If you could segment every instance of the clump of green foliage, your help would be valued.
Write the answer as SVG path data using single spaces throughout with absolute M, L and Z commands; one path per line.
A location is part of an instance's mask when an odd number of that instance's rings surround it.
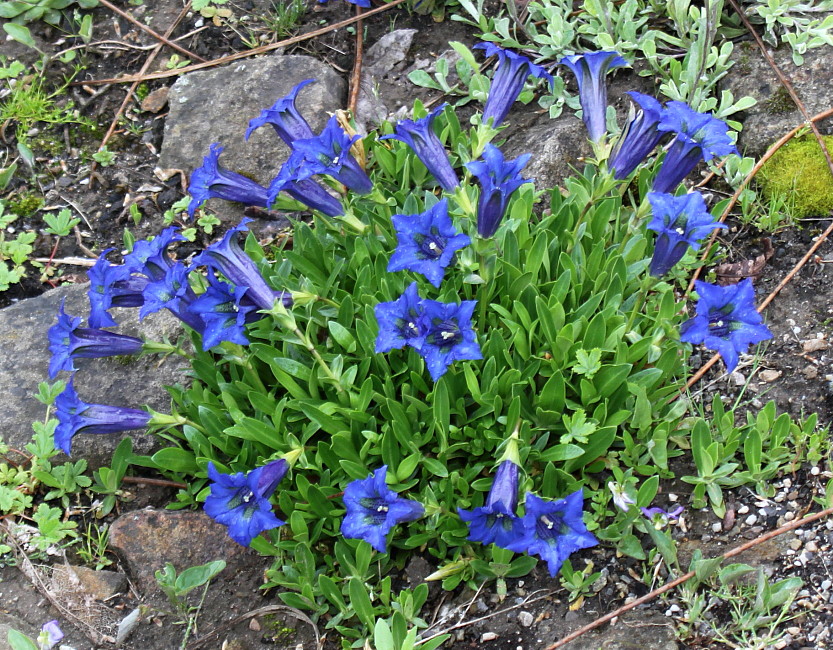
M 823 152 L 813 136 L 809 135 L 796 139 L 780 148 L 767 163 L 762 167 L 757 176 L 765 197 L 770 198 L 788 195 L 793 197 L 793 213 L 798 218 L 828 215 L 833 208 L 833 179 Z M 829 152 L 833 150 L 833 136 L 824 136 L 824 141 Z

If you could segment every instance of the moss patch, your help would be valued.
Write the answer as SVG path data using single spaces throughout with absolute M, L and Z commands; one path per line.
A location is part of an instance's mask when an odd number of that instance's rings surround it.
M 772 95 L 765 103 L 765 109 L 767 113 L 773 115 L 791 112 L 796 109 L 795 104 L 790 96 L 788 91 L 783 86 L 779 86 L 777 90 Z
M 756 177 L 760 184 L 766 198 L 789 196 L 794 203 L 794 216 L 798 218 L 821 216 L 827 216 L 833 208 L 833 180 L 824 155 L 814 137 L 810 135 L 795 139 L 778 150 L 775 154 L 762 168 Z M 828 150 L 833 152 L 833 136 L 825 136 L 824 140 Z

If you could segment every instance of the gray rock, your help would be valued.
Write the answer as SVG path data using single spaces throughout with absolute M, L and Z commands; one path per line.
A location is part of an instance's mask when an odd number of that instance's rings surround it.
M 758 48 L 752 42 L 744 42 L 737 46 L 732 56 L 735 64 L 720 82 L 721 90 L 730 90 L 737 99 L 748 94 L 759 102 L 742 114 L 743 129 L 739 138 L 739 148 L 744 154 L 760 157 L 769 146 L 796 126 L 804 122 L 804 118 L 795 106 Z M 793 64 L 790 47 L 783 47 L 771 52 L 776 63 L 792 84 L 811 116 L 829 108 L 829 99 L 833 94 L 833 78 L 830 74 L 830 60 L 833 55 L 833 47 L 824 46 L 807 51 L 801 66 Z M 818 124 L 822 133 L 832 133 L 829 120 Z
M 362 72 L 361 85 L 358 98 L 356 121 L 361 130 L 365 132 L 375 127 L 390 116 L 390 106 L 397 108 L 396 104 L 401 97 L 398 88 L 403 81 L 397 77 L 389 78 L 390 73 L 402 66 L 418 29 L 399 29 L 384 35 L 367 50 Z
M 69 314 L 83 317 L 88 313 L 87 284 L 60 287 L 37 297 L 25 300 L 0 311 L 0 356 L 5 362 L 0 368 L 0 391 L 4 396 L 4 408 L 0 410 L 0 430 L 5 441 L 11 448 L 22 449 L 32 439 L 32 422 L 43 420 L 47 409 L 34 398 L 39 382 L 46 381 L 50 354 L 48 350 L 47 331 L 54 323 L 62 299 L 66 299 L 65 311 Z M 83 359 L 76 361 L 77 372 L 74 384 L 79 395 L 85 402 L 140 408 L 145 405 L 160 411 L 170 411 L 170 398 L 163 386 L 185 381 L 182 359 L 170 356 L 161 362 L 156 357 L 146 357 L 126 364 L 118 358 L 102 359 Z M 73 457 L 87 459 L 91 469 L 108 463 L 116 446 L 125 435 L 132 436 L 136 453 L 147 454 L 159 446 L 155 438 L 142 431 L 121 435 L 78 435 L 73 442 Z M 112 312 L 121 326 L 117 332 L 159 341 L 166 337 L 174 340 L 181 331 L 178 321 L 166 311 L 150 315 L 140 325 L 137 310 L 117 309 Z
M 532 157 L 527 165 L 522 171 L 522 176 L 534 180 L 538 190 L 554 187 L 561 184 L 565 178 L 574 174 L 574 169 L 581 169 L 582 165 L 580 158 L 592 154 L 583 124 L 572 115 L 564 114 L 555 119 L 551 119 L 546 115 L 539 115 L 520 123 L 513 119 L 510 113 L 510 126 L 506 133 L 508 140 L 502 148 L 507 159 L 511 160 L 522 154 L 531 153 Z
M 265 564 L 269 559 L 259 558 L 253 550 L 236 544 L 228 535 L 227 528 L 217 523 L 200 511 L 175 511 L 146 509 L 122 515 L 110 527 L 110 546 L 122 559 L 141 592 L 145 594 L 158 589 L 154 573 L 170 562 L 178 572 L 190 567 L 221 559 L 228 564 L 219 577 L 229 579 L 245 567 L 258 562 Z
M 333 69 L 312 57 L 273 55 L 264 58 L 235 62 L 226 67 L 194 72 L 183 76 L 173 85 L 169 97 L 169 110 L 159 162 L 161 168 L 183 169 L 187 175 L 200 166 L 212 143 L 218 142 L 224 147 L 221 162 L 224 167 L 252 178 L 265 186 L 276 176 L 288 153 L 288 149 L 268 125 L 254 131 L 248 142 L 244 138 L 249 122 L 278 99 L 288 94 L 298 82 L 314 78 L 318 82 L 301 89 L 296 105 L 315 132 L 323 127 L 331 113 L 345 106 L 346 83 Z M 222 217 L 237 220 L 241 213 L 240 208 L 220 199 L 212 199 L 209 207 Z

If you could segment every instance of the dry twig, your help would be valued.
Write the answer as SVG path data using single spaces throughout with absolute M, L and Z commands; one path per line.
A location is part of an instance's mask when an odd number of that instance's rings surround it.
M 172 41 L 167 38 L 170 36 L 170 31 L 164 36 L 159 34 L 133 17 L 133 16 L 112 4 L 109 0 L 100 0 L 101 4 L 120 16 L 141 30 L 147 33 L 161 43 L 176 50 L 184 55 L 204 63 L 205 59 Z M 179 23 L 180 17 L 175 23 Z
M 362 7 L 356 5 L 356 15 L 359 19 L 356 25 L 356 47 L 353 70 L 351 75 L 350 90 L 347 110 L 355 117 L 361 83 L 363 56 L 363 21 L 361 20 L 363 13 Z
M 588 632 L 619 616 L 636 607 L 652 600 L 658 596 L 680 585 L 696 575 L 694 571 L 690 571 L 685 574 L 637 599 L 595 620 L 543 649 L 546 650 L 555 650 L 578 638 Z M 740 554 L 760 544 L 784 533 L 828 516 L 833 515 L 833 507 L 831 507 L 806 517 L 796 519 L 779 528 L 734 548 L 721 555 L 720 559 L 724 561 Z
M 393 0 L 391 2 L 359 15 L 309 33 L 299 35 L 274 43 L 262 46 L 209 61 L 184 67 L 169 71 L 165 71 L 149 74 L 130 75 L 117 78 L 94 80 L 88 80 L 76 83 L 88 85 L 98 85 L 110 83 L 117 83 L 140 82 L 155 79 L 169 78 L 197 70 L 213 67 L 234 61 L 247 58 L 285 47 L 326 34 L 374 15 L 381 13 L 401 4 L 407 0 Z

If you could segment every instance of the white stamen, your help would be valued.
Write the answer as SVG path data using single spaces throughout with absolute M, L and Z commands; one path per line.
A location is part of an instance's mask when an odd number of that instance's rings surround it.
M 684 229 L 680 227 L 679 227 L 674 231 L 679 235 L 684 235 Z
M 340 164 L 340 158 L 338 155 L 332 159 L 332 165 L 336 165 Z
M 433 251 L 438 249 L 438 247 L 436 243 L 432 241 L 428 244 L 428 248 Z
M 377 508 L 377 512 L 388 512 L 389 508 L 385 505 L 379 505 Z
M 408 322 L 408 327 L 415 330 L 416 328 L 416 326 L 414 322 Z
M 253 495 L 251 492 L 248 492 L 242 499 L 244 503 L 249 503 Z
M 547 517 L 545 516 L 541 516 L 541 521 L 545 524 L 548 529 L 552 529 L 554 526 L 554 522 Z
M 441 334 L 442 338 L 447 340 L 448 339 L 452 338 L 456 335 L 452 332 L 446 331 L 443 331 Z

